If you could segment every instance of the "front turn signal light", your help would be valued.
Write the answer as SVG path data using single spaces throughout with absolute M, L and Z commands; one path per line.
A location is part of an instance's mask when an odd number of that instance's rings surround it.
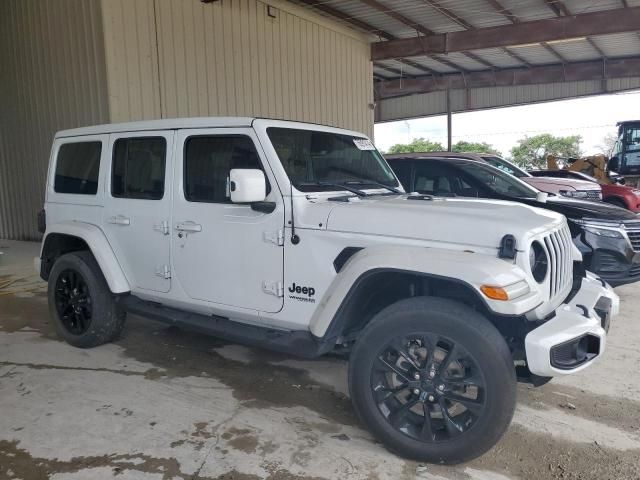
M 490 286 L 486 285 L 481 285 L 480 289 L 485 295 L 487 297 L 494 300 L 507 301 L 509 298 L 507 291 L 501 287 Z

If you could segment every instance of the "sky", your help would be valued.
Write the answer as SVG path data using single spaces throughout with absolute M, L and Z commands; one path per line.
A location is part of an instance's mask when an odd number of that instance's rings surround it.
M 583 140 L 581 146 L 584 154 L 602 153 L 599 147 L 608 133 L 615 134 L 617 121 L 640 119 L 640 91 L 621 93 L 521 106 L 501 108 L 482 111 L 452 114 L 452 139 L 454 143 L 460 140 L 476 142 L 487 142 L 497 148 L 504 156 L 509 157 L 511 148 L 524 136 L 533 136 L 543 133 L 550 133 L 557 136 L 581 135 Z M 447 139 L 446 130 L 446 115 L 411 120 L 376 124 L 374 132 L 376 146 L 382 151 L 387 151 L 391 145 L 398 143 L 409 143 L 411 139 L 420 137 L 439 142 L 446 148 Z

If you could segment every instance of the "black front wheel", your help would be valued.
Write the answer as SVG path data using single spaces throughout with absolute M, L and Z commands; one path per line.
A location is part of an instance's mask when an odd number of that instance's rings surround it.
M 119 309 L 99 267 L 91 252 L 82 251 L 63 255 L 56 260 L 49 275 L 48 296 L 50 313 L 58 334 L 72 345 L 82 348 L 88 348 L 103 344 L 115 339 L 123 329 L 126 314 Z
M 385 309 L 375 316 L 359 337 L 352 353 L 349 373 L 350 391 L 356 412 L 378 439 L 390 449 L 408 458 L 437 463 L 457 463 L 475 458 L 490 449 L 501 437 L 512 419 L 516 398 L 516 379 L 511 354 L 502 336 L 485 318 L 466 306 L 444 299 L 429 297 L 418 297 L 401 301 Z

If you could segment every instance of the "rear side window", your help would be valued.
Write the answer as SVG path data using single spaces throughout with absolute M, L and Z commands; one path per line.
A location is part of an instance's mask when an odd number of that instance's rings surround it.
M 57 157 L 54 184 L 54 191 L 58 193 L 92 195 L 96 195 L 98 187 L 98 181 L 102 142 L 98 141 L 87 142 L 67 143 L 60 146 Z
M 165 173 L 166 141 L 164 137 L 146 137 L 144 138 L 125 138 L 116 140 L 114 146 L 112 172 L 111 192 L 114 197 L 138 199 L 159 200 L 164 196 Z
M 231 169 L 258 169 L 264 171 L 252 140 L 248 136 L 236 135 L 232 136 L 197 136 L 188 138 L 185 143 L 184 158 L 184 192 L 186 200 L 193 202 L 220 203 L 226 203 L 230 201 L 229 184 L 228 180 Z M 271 189 L 267 181 L 267 195 Z

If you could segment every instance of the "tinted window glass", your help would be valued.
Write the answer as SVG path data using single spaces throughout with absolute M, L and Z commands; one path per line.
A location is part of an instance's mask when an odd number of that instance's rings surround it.
M 394 161 L 392 165 L 393 170 L 402 185 L 407 192 L 412 192 L 411 180 L 411 176 L 412 162 L 408 161 Z
M 522 181 L 515 177 L 510 175 L 499 169 L 475 162 L 473 163 L 462 164 L 458 167 L 467 175 L 483 186 L 500 195 L 519 198 L 536 198 L 537 191 Z
M 367 139 L 341 134 L 308 130 L 271 127 L 267 129 L 268 135 L 285 170 L 294 186 L 299 190 L 304 192 L 327 190 L 336 190 L 335 184 L 345 183 L 361 185 L 365 188 L 376 188 L 375 182 L 397 188 L 398 183 L 391 169 L 380 154 Z M 335 185 L 322 185 L 322 183 L 329 183 Z
M 433 163 L 423 163 L 417 162 L 415 169 L 415 174 L 414 189 L 417 193 L 439 196 L 478 196 L 478 192 L 470 187 L 461 177 L 461 173 L 455 169 Z
M 54 183 L 54 191 L 60 193 L 93 195 L 97 194 L 99 169 L 102 143 L 98 141 L 88 142 L 68 143 L 60 146 L 57 159 Z
M 112 172 L 112 184 L 111 189 L 113 197 L 157 200 L 162 199 L 164 195 L 165 171 L 166 141 L 163 137 L 149 137 L 145 138 L 133 138 L 119 139 L 115 142 Z
M 194 202 L 223 203 L 230 202 L 229 182 L 228 180 L 231 169 L 258 169 L 264 171 L 252 140 L 248 137 L 238 135 L 236 136 L 200 136 L 188 138 L 185 144 L 184 165 L 184 192 L 186 200 Z M 271 191 L 267 181 L 267 194 Z
M 520 178 L 530 176 L 523 170 L 522 170 L 513 164 L 505 160 L 498 157 L 492 156 L 483 156 L 482 158 L 488 163 L 492 166 L 501 170 L 509 174 Z

